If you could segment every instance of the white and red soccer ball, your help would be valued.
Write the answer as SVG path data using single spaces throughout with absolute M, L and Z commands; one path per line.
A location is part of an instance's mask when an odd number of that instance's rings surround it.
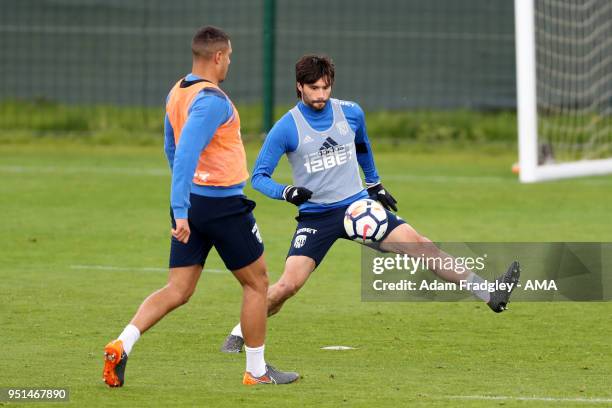
M 351 239 L 366 242 L 377 242 L 382 239 L 387 229 L 388 223 L 387 215 L 383 206 L 376 201 L 369 199 L 361 199 L 351 204 L 346 210 L 344 220 L 344 227 L 347 234 Z

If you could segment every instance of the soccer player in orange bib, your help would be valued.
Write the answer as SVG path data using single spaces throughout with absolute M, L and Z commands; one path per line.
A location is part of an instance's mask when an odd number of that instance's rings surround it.
M 256 204 L 244 196 L 243 188 L 248 177 L 245 153 L 241 138 L 239 113 L 228 97 L 219 87 L 228 72 L 232 50 L 230 37 L 219 28 L 207 26 L 198 30 L 192 40 L 193 71 L 177 82 L 167 97 L 165 124 L 165 151 L 172 174 L 171 209 L 172 232 L 168 283 L 145 299 L 132 319 L 117 339 L 107 344 L 104 351 L 103 379 L 111 388 L 124 385 L 126 363 L 133 346 L 141 335 L 174 309 L 186 303 L 194 292 L 210 249 L 214 246 L 228 268 L 243 287 L 243 300 L 240 320 L 245 343 L 246 357 L 246 370 L 243 377 L 243 384 L 288 384 L 298 379 L 298 373 L 280 371 L 267 364 L 264 358 L 264 344 L 266 329 L 268 277 L 263 254 L 263 243 L 252 211 Z

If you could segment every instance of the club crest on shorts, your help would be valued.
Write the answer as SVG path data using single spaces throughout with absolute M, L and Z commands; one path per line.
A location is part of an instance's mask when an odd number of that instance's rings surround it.
M 251 232 L 252 232 L 260 243 L 263 243 L 258 227 L 256 223 L 255 223 L 253 227 Z
M 298 249 L 304 246 L 307 236 L 305 235 L 298 235 L 295 237 L 294 244 L 294 248 Z

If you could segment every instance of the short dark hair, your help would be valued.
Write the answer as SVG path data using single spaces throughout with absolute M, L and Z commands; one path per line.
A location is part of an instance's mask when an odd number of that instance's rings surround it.
M 319 79 L 324 78 L 329 85 L 333 87 L 335 72 L 335 67 L 332 61 L 329 57 L 322 55 L 303 55 L 296 63 L 295 69 L 296 73 L 296 82 L 302 85 L 307 84 L 312 84 L 318 81 Z M 296 85 L 296 91 L 298 99 L 302 97 L 301 93 Z
M 192 40 L 191 47 L 193 56 L 209 59 L 217 52 L 229 46 L 230 36 L 219 28 L 212 26 L 205 26 L 197 30 Z

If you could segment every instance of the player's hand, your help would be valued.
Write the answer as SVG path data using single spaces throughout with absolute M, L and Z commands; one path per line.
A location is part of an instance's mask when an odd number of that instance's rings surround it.
M 301 205 L 310 199 L 313 193 L 313 192 L 303 187 L 299 187 L 288 185 L 283 192 L 283 198 L 287 201 L 297 206 Z
M 368 186 L 367 191 L 371 198 L 376 200 L 380 202 L 387 210 L 397 211 L 397 202 L 393 196 L 383 187 L 382 183 L 379 182 L 369 187 Z
M 172 230 L 172 236 L 181 242 L 185 244 L 188 242 L 190 235 L 190 231 L 189 224 L 187 219 L 175 219 L 176 228 Z

